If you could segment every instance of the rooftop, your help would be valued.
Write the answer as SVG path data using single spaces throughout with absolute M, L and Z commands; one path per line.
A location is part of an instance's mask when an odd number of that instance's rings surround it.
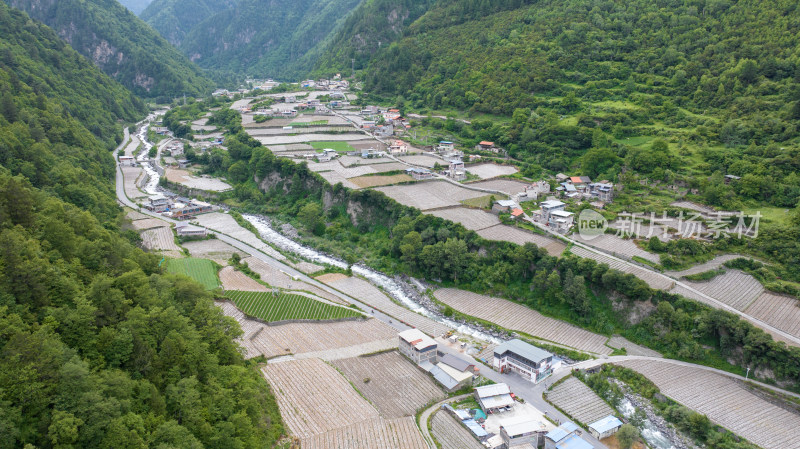
M 556 449 L 594 449 L 594 446 L 580 437 L 573 434 L 568 437 L 560 443 L 556 445 Z
M 610 415 L 589 425 L 590 428 L 596 431 L 601 434 L 618 427 L 622 426 L 623 423 L 616 417 L 612 415 Z
M 500 426 L 505 429 L 506 433 L 510 436 L 520 435 L 533 432 L 542 431 L 546 428 L 541 422 L 534 420 L 528 420 L 530 421 L 525 421 L 507 425 Z
M 511 215 L 515 217 L 517 217 L 523 214 L 524 213 L 522 209 L 518 208 L 516 208 L 511 211 Z
M 472 366 L 474 366 L 474 363 L 470 362 L 448 353 L 441 359 L 441 363 L 443 363 L 459 371 L 466 371 Z
M 569 217 L 573 215 L 574 215 L 574 213 L 561 210 L 555 210 L 557 211 L 552 211 L 551 214 L 552 215 L 560 217 Z
M 445 373 L 451 378 L 456 381 L 456 384 L 472 377 L 472 373 L 460 371 L 446 364 L 440 362 L 437 365 L 438 368 Z
M 454 389 L 460 381 L 456 379 L 447 372 L 438 366 L 433 366 L 430 371 L 429 371 L 438 382 L 447 389 L 450 390 Z
M 577 425 L 569 421 L 562 424 L 562 425 L 546 434 L 546 437 L 557 443 L 565 439 L 570 434 L 578 429 Z
M 504 207 L 515 207 L 516 205 L 516 203 L 512 200 L 499 200 L 496 202 L 499 206 Z
M 494 354 L 502 356 L 505 352 L 511 352 L 520 356 L 533 362 L 538 363 L 554 355 L 540 348 L 536 347 L 518 339 L 514 339 L 497 346 L 494 350 Z
M 479 398 L 483 398 L 512 393 L 508 385 L 504 383 L 499 383 L 497 384 L 489 385 L 475 388 L 475 390 Z
M 542 202 L 541 205 L 543 209 L 549 209 L 557 207 L 563 206 L 566 204 L 562 202 L 557 200 L 548 200 Z
M 409 329 L 399 333 L 398 336 L 419 351 L 432 347 L 436 347 L 437 345 L 436 341 L 426 335 L 418 329 Z

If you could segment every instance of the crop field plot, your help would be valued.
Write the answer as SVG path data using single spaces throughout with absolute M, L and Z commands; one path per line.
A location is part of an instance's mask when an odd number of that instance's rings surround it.
M 175 242 L 175 237 L 171 228 L 167 227 L 159 227 L 142 231 L 141 235 L 143 247 L 149 251 L 168 251 L 180 254 L 181 249 Z
M 417 208 L 421 210 L 426 210 L 460 205 L 460 201 L 470 198 L 480 197 L 485 195 L 484 193 L 467 189 L 442 181 L 433 181 L 407 185 L 382 187 L 375 189 L 384 193 L 404 205 Z
M 180 184 L 189 188 L 218 192 L 226 191 L 232 189 L 230 185 L 220 179 L 211 177 L 197 177 L 187 170 L 173 169 L 168 168 L 165 172 L 166 180 Z
M 347 380 L 333 367 L 318 359 L 301 360 L 267 364 L 262 370 L 276 397 L 282 418 L 292 434 L 302 440 L 337 428 L 379 417 L 378 411 L 357 393 Z
M 397 418 L 405 416 L 413 416 L 417 410 L 434 400 L 441 400 L 445 398 L 443 391 L 435 384 L 433 380 L 396 351 L 374 355 L 337 360 L 333 363 L 356 387 L 366 398 L 376 406 L 383 417 L 390 418 Z
M 264 242 L 252 232 L 238 224 L 233 217 L 227 214 L 216 212 L 215 213 L 203 214 L 199 215 L 195 220 L 202 226 L 220 232 L 236 239 L 253 247 L 278 260 L 285 260 L 285 256 Z
M 495 323 L 505 328 L 520 331 L 536 337 L 585 351 L 600 354 L 610 354 L 612 350 L 605 345 L 607 337 L 584 330 L 565 322 L 544 316 L 538 312 L 520 304 L 507 300 L 478 294 L 458 289 L 447 288 L 434 291 L 436 299 L 460 312 L 477 318 Z
M 327 360 L 351 357 L 364 353 L 369 353 L 397 346 L 397 334 L 394 329 L 376 319 L 322 323 L 305 322 L 268 326 L 261 322 L 249 318 L 232 303 L 226 301 L 217 303 L 225 315 L 232 317 L 239 323 L 244 333 L 239 341 L 246 351 L 246 359 L 262 355 L 268 358 L 292 354 L 299 359 L 302 354 L 311 354 Z M 389 341 L 394 344 L 386 346 Z
M 356 148 L 355 148 L 345 141 L 340 141 L 326 141 L 308 142 L 314 150 L 332 149 L 338 152 L 347 152 L 356 151 Z
M 310 161 L 308 164 L 309 169 L 312 171 L 321 173 L 322 172 L 336 171 L 343 168 L 338 160 L 334 160 L 327 162 L 318 162 L 320 163 Z
M 131 222 L 132 228 L 138 231 L 163 227 L 167 228 L 171 227 L 170 223 L 160 219 L 156 218 L 147 218 L 135 220 Z
M 328 171 L 319 173 L 330 185 L 335 185 L 340 182 L 343 186 L 354 190 L 359 188 L 356 184 L 352 182 L 340 173 L 336 171 Z
M 320 277 L 319 280 L 356 299 L 363 303 L 418 329 L 427 334 L 436 337 L 446 333 L 450 328 L 444 325 L 410 310 L 393 302 L 389 297 L 376 287 L 362 279 L 354 277 L 338 277 L 333 279 Z
M 637 356 L 658 357 L 662 357 L 662 355 L 656 351 L 646 347 L 638 345 L 630 341 L 619 335 L 613 335 L 606 344 L 609 346 L 620 349 L 625 348 L 627 355 Z
M 260 275 L 261 281 L 265 282 L 271 286 L 289 290 L 307 291 L 317 296 L 330 301 L 342 304 L 346 304 L 343 300 L 336 296 L 313 285 L 308 284 L 299 280 L 296 280 L 284 272 L 255 257 L 249 257 L 244 260 L 253 271 Z
M 461 423 L 457 422 L 455 418 L 451 414 L 444 410 L 438 410 L 433 416 L 431 420 L 432 434 L 441 445 L 441 449 L 482 449 L 484 448 Z
M 365 188 L 382 186 L 396 184 L 403 182 L 408 182 L 413 181 L 413 178 L 405 174 L 399 174 L 395 175 L 387 175 L 365 176 L 352 178 L 348 180 L 359 188 Z
M 570 251 L 578 257 L 591 259 L 597 262 L 606 264 L 611 268 L 618 270 L 622 272 L 631 274 L 645 281 L 651 288 L 664 290 L 668 290 L 673 287 L 674 282 L 667 277 L 646 269 L 631 265 L 611 258 L 611 257 L 591 251 L 581 247 L 573 246 Z
M 134 209 L 125 208 L 126 215 L 125 216 L 128 220 L 134 221 L 146 219 L 150 218 L 149 216 L 137 211 L 133 210 Z
M 658 361 L 630 360 L 618 364 L 636 370 L 652 381 L 660 389 L 661 393 L 691 409 L 706 415 L 713 422 L 765 449 L 783 449 L 800 447 L 800 415 L 788 411 L 763 399 L 744 388 L 740 381 L 696 367 L 686 366 Z
M 122 166 L 121 170 L 123 174 L 123 184 L 126 196 L 130 199 L 133 200 L 147 197 L 147 195 L 138 189 L 136 183 L 140 176 L 143 176 L 143 169 L 139 167 Z
M 500 224 L 500 221 L 496 215 L 484 211 L 462 207 L 457 207 L 448 209 L 441 209 L 425 212 L 428 214 L 436 216 L 453 222 L 462 224 L 466 229 L 476 231 Z
M 750 275 L 738 270 L 729 270 L 723 274 L 719 275 L 708 281 L 702 282 L 696 282 L 686 281 L 686 284 L 707 295 L 735 308 L 740 311 L 744 310 L 764 292 L 764 289 L 760 282 Z
M 748 314 L 769 324 L 789 334 L 800 337 L 800 301 L 794 298 L 769 292 L 764 292 L 759 298 L 750 305 L 746 310 Z
M 506 179 L 494 179 L 494 180 L 474 182 L 468 184 L 471 186 L 503 192 L 512 196 L 517 194 L 525 190 L 525 188 L 528 184 L 521 181 L 518 181 Z
M 260 136 L 254 136 L 254 138 L 266 146 L 282 144 L 284 145 L 289 144 L 303 143 L 316 144 L 323 143 L 326 145 L 321 148 L 332 148 L 330 142 L 338 142 L 345 143 L 349 141 L 354 141 L 372 139 L 368 136 L 360 133 L 336 134 L 324 134 L 302 133 L 304 134 L 288 135 Z
M 466 167 L 466 170 L 482 179 L 488 179 L 506 175 L 516 174 L 519 170 L 513 166 L 506 166 L 488 163 L 489 164 L 484 164 L 474 165 Z
M 427 444 L 420 433 L 412 417 L 406 417 L 391 420 L 376 418 L 323 433 L 301 440 L 302 449 L 429 449 Z
M 514 243 L 521 246 L 529 242 L 543 248 L 552 256 L 560 256 L 566 248 L 565 244 L 554 238 L 535 233 L 507 225 L 500 224 L 495 226 L 490 227 L 477 231 L 478 235 L 487 240 L 504 241 Z
M 232 246 L 218 239 L 208 239 L 210 240 L 188 241 L 181 244 L 189 252 L 192 257 L 204 258 L 213 260 L 223 265 L 234 253 L 244 257 L 247 255 Z
M 269 148 L 273 153 L 296 152 L 302 152 L 303 154 L 312 152 L 314 150 L 312 146 L 307 144 L 289 144 L 287 145 L 274 145 Z
M 437 163 L 443 166 L 446 162 L 441 159 L 432 156 L 424 155 L 412 155 L 408 156 L 400 156 L 397 158 L 411 164 L 423 167 L 432 168 Z
M 213 290 L 219 286 L 219 281 L 217 275 L 217 268 L 213 262 L 207 259 L 193 258 L 186 258 L 182 259 L 169 259 L 165 262 L 168 273 L 182 274 L 192 278 L 201 284 L 208 290 Z
M 343 155 L 337 159 L 343 167 L 349 167 L 355 165 L 368 165 L 375 166 L 385 164 L 391 164 L 407 168 L 406 164 L 398 164 L 395 160 L 385 157 L 367 159 L 357 156 Z M 353 146 L 365 146 L 368 148 L 372 147 L 364 143 L 360 145 L 356 144 Z
M 273 292 L 245 291 L 226 291 L 226 297 L 232 300 L 245 314 L 268 322 L 288 320 L 328 320 L 363 316 L 359 312 L 347 308 L 330 305 L 301 295 L 278 292 L 276 296 Z
M 312 274 L 316 272 L 321 271 L 325 269 L 325 267 L 309 262 L 302 261 L 297 263 L 291 263 L 290 265 L 296 269 L 301 271 L 307 274 Z
M 133 156 L 135 151 L 141 143 L 139 139 L 134 135 L 132 135 L 130 140 L 128 144 L 123 151 L 124 156 Z
M 607 416 L 614 414 L 614 410 L 590 388 L 581 381 L 573 377 L 569 377 L 563 382 L 555 387 L 547 393 L 547 399 L 563 410 L 574 419 L 579 421 L 586 425 L 593 423 Z
M 253 292 L 266 292 L 271 290 L 243 273 L 234 269 L 232 266 L 226 266 L 219 271 L 218 275 L 223 289 L 227 291 L 236 290 L 236 291 Z
M 627 259 L 631 259 L 634 257 L 640 257 L 655 263 L 660 263 L 660 258 L 658 254 L 648 252 L 642 249 L 631 239 L 624 239 L 615 235 L 607 234 L 601 234 L 589 239 L 582 238 L 579 233 L 572 237 L 577 241 L 581 242 L 585 244 L 602 250 L 613 255 Z

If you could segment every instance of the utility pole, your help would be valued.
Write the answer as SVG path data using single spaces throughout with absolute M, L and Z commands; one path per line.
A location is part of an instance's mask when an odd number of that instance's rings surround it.
M 748 380 L 749 374 L 749 372 L 751 368 L 749 366 L 747 369 L 746 376 L 746 380 Z

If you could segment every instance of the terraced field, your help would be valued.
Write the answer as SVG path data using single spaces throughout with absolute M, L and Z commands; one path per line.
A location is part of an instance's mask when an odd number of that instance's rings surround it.
M 800 337 L 800 301 L 794 298 L 765 291 L 759 298 L 750 305 L 746 310 L 748 314 L 769 324 L 789 334 Z
M 147 197 L 148 196 L 138 189 L 136 182 L 143 173 L 143 169 L 140 167 L 122 166 L 121 170 L 123 174 L 123 183 L 125 194 L 129 199 L 134 200 Z
M 496 215 L 480 210 L 463 207 L 457 207 L 446 209 L 441 209 L 425 212 L 428 214 L 436 216 L 453 222 L 462 224 L 467 229 L 476 231 L 500 224 L 500 222 Z
M 574 377 L 569 377 L 547 393 L 547 399 L 568 414 L 574 419 L 586 425 L 588 425 L 615 413 L 612 407 L 597 395 L 594 391 L 581 381 Z
M 281 415 L 291 434 L 303 440 L 344 426 L 341 424 L 354 424 L 380 417 L 378 411 L 357 393 L 347 380 L 334 368 L 319 359 L 307 359 L 269 364 L 261 370 L 272 387 L 272 391 L 277 400 Z
M 634 257 L 640 257 L 655 263 L 660 263 L 660 258 L 658 254 L 648 252 L 642 249 L 631 239 L 625 239 L 609 234 L 602 234 L 590 239 L 583 239 L 579 234 L 572 236 L 575 240 L 605 251 L 613 255 L 630 260 Z
M 268 326 L 258 321 L 247 318 L 234 304 L 226 301 L 218 303 L 224 314 L 237 320 L 244 333 L 239 342 L 246 349 L 246 359 L 262 355 L 268 358 L 292 354 L 319 353 L 328 351 L 335 356 L 339 355 L 335 350 L 356 346 L 366 346 L 372 344 L 381 349 L 386 348 L 386 342 L 391 341 L 397 346 L 397 334 L 394 329 L 376 319 L 327 323 L 294 323 L 275 326 Z M 344 357 L 355 356 L 352 352 L 344 351 Z
M 399 156 L 398 159 L 411 164 L 418 166 L 424 167 L 431 168 L 437 163 L 444 164 L 443 160 L 432 156 L 424 155 L 412 155 L 408 156 Z
M 466 167 L 466 170 L 482 179 L 488 179 L 506 175 L 510 175 L 518 172 L 519 170 L 513 166 L 506 166 L 488 163 L 489 164 L 479 164 Z
M 431 209 L 454 206 L 460 205 L 460 201 L 470 198 L 480 197 L 486 195 L 485 193 L 471 190 L 454 185 L 444 181 L 431 181 L 408 185 L 380 187 L 375 189 L 384 193 L 404 205 L 417 208 L 424 211 Z
M 230 185 L 220 179 L 206 176 L 195 176 L 190 172 L 186 170 L 168 168 L 165 172 L 166 179 L 189 188 L 217 192 L 227 191 L 233 189 Z
M 523 182 L 506 179 L 497 179 L 493 180 L 483 181 L 469 183 L 470 186 L 503 192 L 509 195 L 515 195 L 525 190 L 525 188 L 528 184 Z
M 444 410 L 439 410 L 433 416 L 431 420 L 432 433 L 438 442 L 442 445 L 442 449 L 483 449 L 483 447 L 461 423 L 457 422 L 456 418 L 451 414 Z
M 365 188 L 383 186 L 413 181 L 413 178 L 405 174 L 397 174 L 395 175 L 379 175 L 367 176 L 351 178 L 350 181 L 360 188 Z
M 566 248 L 565 244 L 555 239 L 518 228 L 502 224 L 484 229 L 477 232 L 481 237 L 488 240 L 505 241 L 521 245 L 529 242 L 546 249 L 551 256 L 560 256 Z
M 418 429 L 412 417 L 406 417 L 390 420 L 380 418 L 372 419 L 317 435 L 302 440 L 302 449 L 429 449 Z
M 335 306 L 318 301 L 306 296 L 281 292 L 276 295 L 271 292 L 245 291 L 226 291 L 225 296 L 234 302 L 239 309 L 247 315 L 269 322 L 273 321 L 294 320 L 325 320 L 349 318 L 363 316 L 358 312 L 349 308 Z
M 584 351 L 600 354 L 609 354 L 613 351 L 605 345 L 607 337 L 584 330 L 565 322 L 544 316 L 538 312 L 527 307 L 504 299 L 491 297 L 457 289 L 446 288 L 434 291 L 436 299 L 460 312 L 477 318 L 495 323 L 505 328 L 520 331 L 530 335 Z
M 243 257 L 247 255 L 219 239 L 208 239 L 210 240 L 190 241 L 181 244 L 190 254 L 193 257 L 205 258 L 213 260 L 219 263 L 227 261 L 235 253 Z
M 800 447 L 800 415 L 790 412 L 767 401 L 746 390 L 739 381 L 700 368 L 675 365 L 656 361 L 634 360 L 619 364 L 640 372 L 656 384 L 663 394 L 684 405 L 700 413 L 707 415 L 711 421 L 728 429 L 738 435 L 765 449 L 783 449 Z
M 765 291 L 761 283 L 748 274 L 738 270 L 728 270 L 725 274 L 719 275 L 708 281 L 702 282 L 696 282 L 686 281 L 684 282 L 699 291 L 739 310 L 743 311 Z
M 278 260 L 286 260 L 284 256 L 273 248 L 258 238 L 255 234 L 241 226 L 230 215 L 222 213 L 216 212 L 212 213 L 199 215 L 196 220 L 202 226 L 225 234 L 251 246 Z
M 227 291 L 265 292 L 271 291 L 270 289 L 230 266 L 226 266 L 219 271 L 218 275 L 223 289 Z
M 142 243 L 143 247 L 149 251 L 167 251 L 171 253 L 170 257 L 181 257 L 181 249 L 175 242 L 175 235 L 170 227 L 158 227 L 143 231 L 141 232 Z
M 307 291 L 317 296 L 335 303 L 346 304 L 342 299 L 317 287 L 298 280 L 294 280 L 291 276 L 261 260 L 254 257 L 249 257 L 242 260 L 247 263 L 251 270 L 260 275 L 261 281 L 265 282 L 271 286 L 288 290 L 303 291 Z
M 133 229 L 138 231 L 163 227 L 171 228 L 171 224 L 163 220 L 156 218 L 145 218 L 136 220 L 131 223 Z
M 166 268 L 169 273 L 182 274 L 191 277 L 202 285 L 209 291 L 219 286 L 219 281 L 217 277 L 217 268 L 213 262 L 207 259 L 193 258 L 186 258 L 182 259 L 168 259 L 166 263 Z
M 622 272 L 631 274 L 643 280 L 652 288 L 665 290 L 669 290 L 673 286 L 674 282 L 668 278 L 646 269 L 630 265 L 621 261 L 618 261 L 609 257 L 577 246 L 573 246 L 570 251 L 577 256 L 594 260 L 599 263 L 605 263 L 611 268 L 616 269 Z
M 337 185 L 335 184 L 340 183 L 345 187 L 352 189 L 359 189 L 359 186 L 349 180 L 344 176 L 340 173 L 335 171 L 325 171 L 318 174 L 324 179 L 331 185 Z
M 346 294 L 361 301 L 367 305 L 419 329 L 429 335 L 436 337 L 441 335 L 451 329 L 446 326 L 412 311 L 395 303 L 379 289 L 361 278 L 323 275 L 317 279 Z
M 671 276 L 677 278 L 701 273 L 719 268 L 726 262 L 742 257 L 742 256 L 734 254 L 727 254 L 718 256 L 708 262 L 694 266 L 685 270 L 679 271 L 669 271 L 665 273 Z
M 333 363 L 358 390 L 371 402 L 376 406 L 383 417 L 390 418 L 397 418 L 405 416 L 414 416 L 416 411 L 432 401 L 445 399 L 445 393 L 434 383 L 433 379 L 396 351 L 374 355 L 350 358 L 337 360 Z

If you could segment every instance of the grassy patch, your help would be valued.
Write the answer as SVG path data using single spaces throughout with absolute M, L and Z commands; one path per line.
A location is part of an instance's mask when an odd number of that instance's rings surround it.
M 684 276 L 685 279 L 692 281 L 706 281 L 710 280 L 719 275 L 725 274 L 726 270 L 722 268 L 717 268 L 719 269 L 710 270 L 699 273 Z
M 338 152 L 346 152 L 357 151 L 357 149 L 353 147 L 348 143 L 343 141 L 321 141 L 317 142 L 311 142 L 309 143 L 315 150 L 332 149 Z
M 487 195 L 475 198 L 469 198 L 460 202 L 466 206 L 473 207 L 484 209 L 491 209 L 492 205 L 492 197 L 496 200 L 502 200 L 507 198 L 503 195 Z
M 191 277 L 202 285 L 208 290 L 212 290 L 220 286 L 217 274 L 218 267 L 215 263 L 207 259 L 193 258 L 184 258 L 182 259 L 168 259 L 166 264 L 167 272 L 177 274 L 182 274 Z
M 234 302 L 239 309 L 246 314 L 265 321 L 276 321 L 296 319 L 322 320 L 337 319 L 362 316 L 357 312 L 346 308 L 329 305 L 304 296 L 280 292 L 276 295 L 270 292 L 257 292 L 229 291 L 224 295 Z

